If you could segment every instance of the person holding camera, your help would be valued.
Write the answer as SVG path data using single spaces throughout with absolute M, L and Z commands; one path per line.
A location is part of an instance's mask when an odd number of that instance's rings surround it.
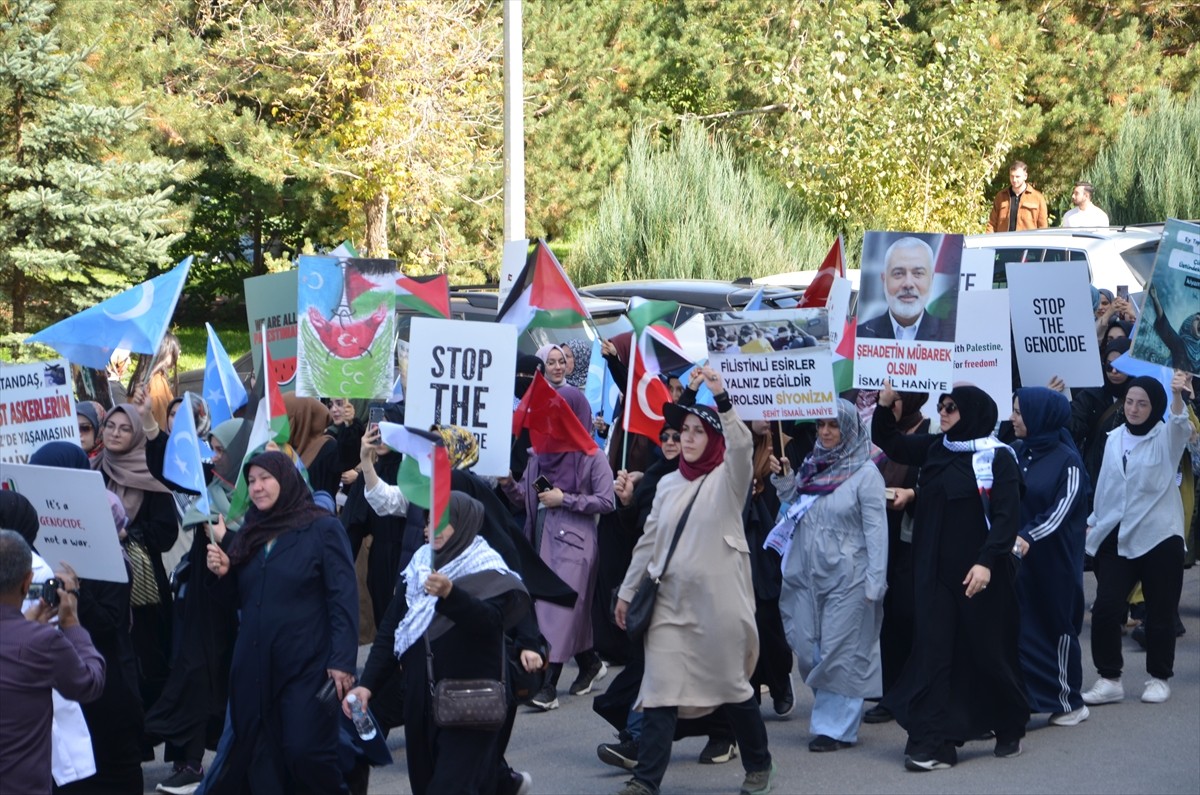
M 77 611 L 78 577 L 65 563 L 50 584 L 55 587 L 49 601 L 44 597 L 24 615 L 20 607 L 33 582 L 32 551 L 20 534 L 11 530 L 0 530 L 0 704 L 0 778 L 6 791 L 29 793 L 50 793 L 52 789 L 51 760 L 52 688 L 67 698 L 86 704 L 102 695 L 105 679 L 105 661 L 93 645 L 87 631 L 80 626 Z M 57 615 L 57 627 L 47 623 Z

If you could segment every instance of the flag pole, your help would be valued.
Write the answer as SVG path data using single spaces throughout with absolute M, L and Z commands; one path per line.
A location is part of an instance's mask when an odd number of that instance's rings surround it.
M 630 420 L 630 401 L 637 398 L 634 393 L 633 376 L 635 368 L 635 359 L 640 335 L 635 332 L 631 336 L 631 343 L 629 360 L 627 370 L 627 386 L 624 398 L 622 417 L 622 439 L 621 470 L 627 470 L 627 462 L 629 435 L 628 425 Z

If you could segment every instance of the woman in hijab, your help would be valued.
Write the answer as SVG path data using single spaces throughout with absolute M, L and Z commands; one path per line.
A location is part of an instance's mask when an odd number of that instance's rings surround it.
M 1081 653 L 1078 637 L 1082 627 L 1084 607 L 1083 577 L 1083 549 L 1086 527 L 1088 486 L 1083 463 L 1067 429 L 1071 405 L 1060 392 L 1042 387 L 1019 388 L 1014 396 L 1011 422 L 1018 441 L 1014 446 L 1027 488 L 1021 506 L 1021 527 L 1016 544 L 1023 562 L 1016 583 L 1021 615 L 1019 651 L 1031 712 L 1050 713 L 1050 724 L 1073 727 L 1090 717 L 1080 695 L 1082 680 Z
M 106 675 L 103 691 L 99 699 L 82 706 L 83 715 L 90 733 L 96 768 L 95 775 L 54 789 L 55 793 L 90 793 L 120 795 L 143 790 L 142 756 L 143 714 L 140 702 L 137 661 L 131 635 L 130 602 L 131 584 L 87 579 L 80 579 L 79 622 L 89 633 L 96 648 L 106 660 Z M 86 470 L 91 469 L 88 457 L 79 446 L 68 442 L 49 442 L 37 450 L 29 460 L 34 465 Z M 115 529 L 118 535 L 127 523 L 124 505 L 109 491 L 116 504 L 112 511 Z
M 887 589 L 883 602 L 883 619 L 880 631 L 880 652 L 882 675 L 882 691 L 885 696 L 898 679 L 907 661 L 912 645 L 914 619 L 912 569 L 912 538 L 918 468 L 886 460 L 880 466 L 884 481 L 887 500 L 888 544 L 887 557 Z M 901 391 L 897 393 L 892 409 L 899 431 L 904 434 L 927 433 L 930 425 L 922 410 L 929 397 L 927 393 Z M 892 720 L 892 714 L 885 708 L 877 704 L 863 714 L 863 723 L 884 723 Z
M 567 384 L 567 376 L 570 372 L 562 346 L 555 344 L 543 345 L 535 354 L 545 365 L 545 377 L 552 387 L 558 389 Z M 590 419 L 583 427 L 590 428 Z
M 921 467 L 913 535 L 915 624 L 912 653 L 898 684 L 881 702 L 908 732 L 905 767 L 916 772 L 949 768 L 957 762 L 957 746 L 993 730 L 996 737 L 994 755 L 1003 758 L 1019 755 L 1029 713 L 1017 653 L 1018 617 L 1013 549 L 1020 523 L 1020 473 L 1013 451 L 992 436 L 998 421 L 997 405 L 977 386 L 959 386 L 939 398 L 938 409 L 943 435 L 901 434 L 890 406 L 896 397 L 889 381 L 881 392 L 873 419 L 872 436 L 891 461 Z
M 1123 411 L 1125 392 L 1129 384 L 1129 376 L 1113 367 L 1113 362 L 1130 349 L 1131 343 L 1127 338 L 1119 338 L 1102 347 L 1103 386 L 1074 390 L 1072 396 L 1069 429 L 1076 447 L 1080 451 L 1089 483 L 1093 487 L 1097 483 L 1108 434 L 1125 423 Z M 1092 496 L 1090 492 L 1087 497 L 1090 506 Z
M 252 504 L 240 531 L 207 548 L 207 567 L 218 580 L 210 584 L 219 600 L 241 610 L 240 627 L 234 648 L 229 683 L 229 708 L 233 739 L 230 753 L 205 791 L 211 793 L 274 792 L 341 792 L 343 777 L 337 758 L 338 717 L 314 697 L 331 678 L 340 700 L 353 685 L 357 651 L 357 585 L 345 532 L 337 520 L 315 504 L 311 493 L 288 455 L 267 451 L 252 458 L 244 468 Z
M 78 401 L 76 405 L 80 436 L 80 445 L 91 461 L 95 460 L 103 451 L 102 427 L 107 413 L 100 404 L 94 401 Z
M 129 520 L 123 545 L 132 567 L 132 639 L 140 670 L 140 689 L 144 708 L 149 711 L 161 692 L 169 672 L 171 613 L 171 594 L 162 556 L 171 550 L 179 535 L 178 514 L 172 491 L 175 486 L 163 478 L 161 468 L 167 437 L 160 430 L 151 408 L 149 393 L 140 388 L 134 392 L 134 402 L 117 405 L 107 416 L 103 428 L 104 452 L 90 464 L 102 473 L 106 485 L 122 502 Z
M 494 766 L 482 762 L 494 758 L 499 731 L 438 727 L 433 721 L 431 695 L 434 685 L 444 679 L 501 679 L 505 630 L 515 625 L 528 610 L 529 597 L 520 579 L 478 534 L 485 519 L 483 505 L 467 495 L 451 491 L 448 526 L 418 549 L 405 569 L 393 604 L 398 606 L 400 619 L 394 633 L 393 653 L 399 659 L 407 682 L 405 698 L 405 741 L 409 782 L 414 794 L 459 793 L 478 795 L 495 791 Z M 365 705 L 371 698 L 370 689 L 361 687 L 351 690 Z
M 501 486 L 510 500 L 525 507 L 525 533 L 546 563 L 579 597 L 572 609 L 538 600 L 535 606 L 540 628 L 549 641 L 551 653 L 550 679 L 531 704 L 545 711 L 558 708 L 557 685 L 564 663 L 573 656 L 580 670 L 570 689 L 571 695 L 587 695 L 593 684 L 607 674 L 607 666 L 593 649 L 592 606 L 597 567 L 597 518 L 615 509 L 612 474 L 603 455 L 596 452 L 532 453 L 522 478 L 518 482 L 510 478 L 501 478 Z M 585 430 L 590 426 L 590 405 L 582 392 L 564 383 L 558 392 Z M 538 480 L 550 487 L 539 489 Z
M 1182 586 L 1183 542 L 1183 505 L 1175 478 L 1181 456 L 1192 433 L 1182 393 L 1190 390 L 1190 377 L 1182 371 L 1174 372 L 1169 415 L 1166 389 L 1154 378 L 1142 376 L 1130 380 L 1124 404 L 1125 425 L 1108 435 L 1092 513 L 1087 520 L 1086 550 L 1094 556 L 1097 590 L 1092 617 L 1092 657 L 1100 678 L 1083 696 L 1084 704 L 1095 705 L 1123 701 L 1121 631 L 1127 595 L 1140 579 L 1145 600 L 1146 668 L 1150 678 L 1141 696 L 1142 702 L 1161 703 L 1169 699 L 1176 643 L 1175 623 Z
M 332 422 L 329 409 L 317 399 L 299 397 L 287 393 L 283 398 L 291 430 L 289 443 L 307 470 L 309 484 L 314 492 L 323 491 L 332 496 L 337 494 L 344 469 L 339 459 L 337 441 L 325 432 Z
M 772 456 L 771 464 L 780 498 L 792 504 L 776 538 L 783 542 L 783 579 L 780 606 L 786 633 L 806 683 L 814 692 L 809 750 L 816 752 L 836 751 L 856 744 L 864 699 L 881 695 L 881 669 L 878 642 L 887 569 L 887 528 L 883 477 L 872 459 L 879 455 L 852 402 L 838 399 L 838 418 L 817 420 L 817 443 L 794 477 L 784 472 L 780 462 Z
M 570 368 L 565 379 L 568 384 L 582 390 L 586 388 L 588 372 L 591 357 L 592 345 L 587 339 L 579 338 L 572 338 L 561 347 L 566 357 L 566 363 Z
M 746 773 L 742 793 L 769 793 L 775 771 L 760 710 L 749 681 L 758 659 L 758 644 L 748 547 L 742 523 L 742 508 L 751 484 L 752 435 L 735 413 L 719 373 L 707 366 L 700 370 L 717 403 L 717 410 L 705 405 L 664 405 L 667 424 L 681 434 L 681 458 L 678 470 L 662 478 L 616 604 L 615 621 L 624 630 L 628 606 L 646 575 L 661 577 L 650 624 L 645 636 L 645 672 L 636 708 L 643 712 L 643 726 L 636 768 L 620 795 L 652 795 L 658 791 L 668 766 L 677 718 L 696 717 L 721 709 L 732 725 Z M 682 522 L 679 540 L 668 566 L 664 562 Z

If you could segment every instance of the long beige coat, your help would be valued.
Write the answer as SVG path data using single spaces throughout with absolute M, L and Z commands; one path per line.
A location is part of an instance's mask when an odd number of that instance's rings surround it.
M 652 620 L 645 638 L 645 670 L 637 707 L 680 707 L 680 717 L 693 717 L 709 713 L 724 703 L 740 703 L 754 695 L 749 680 L 757 661 L 759 649 L 748 548 L 741 516 L 752 477 L 752 436 L 733 410 L 721 414 L 727 445 L 724 461 L 702 480 L 687 481 L 678 471 L 660 480 L 651 511 L 618 595 L 629 602 L 645 575 L 659 576 L 678 522 L 694 493 L 700 490 L 669 566 L 662 576 Z

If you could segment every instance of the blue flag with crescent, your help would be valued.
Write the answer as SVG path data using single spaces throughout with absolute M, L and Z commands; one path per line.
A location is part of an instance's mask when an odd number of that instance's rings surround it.
M 205 515 L 210 514 L 210 508 L 202 464 L 200 442 L 197 433 L 192 408 L 191 393 L 185 393 L 172 427 L 173 429 L 167 441 L 163 466 L 163 476 L 186 489 L 200 493 L 192 504 L 192 508 L 199 513 Z
M 129 289 L 44 329 L 25 340 L 26 344 L 37 342 L 50 346 L 73 363 L 101 370 L 106 367 L 114 350 L 123 348 L 133 352 L 154 355 L 170 323 L 189 271 L 193 258 L 189 256 L 172 270 Z
M 232 418 L 234 412 L 246 405 L 248 398 L 247 392 L 217 334 L 210 324 L 205 323 L 208 339 L 207 343 L 206 364 L 203 383 L 203 394 L 209 409 L 212 428 Z

